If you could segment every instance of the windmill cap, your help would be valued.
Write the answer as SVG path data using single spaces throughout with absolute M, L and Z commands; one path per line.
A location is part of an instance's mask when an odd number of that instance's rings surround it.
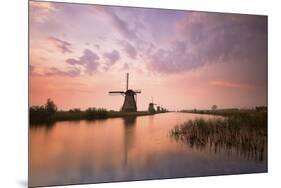
M 136 92 L 130 89 L 126 91 L 125 94 L 129 94 L 130 95 L 131 94 L 132 95 L 136 94 Z

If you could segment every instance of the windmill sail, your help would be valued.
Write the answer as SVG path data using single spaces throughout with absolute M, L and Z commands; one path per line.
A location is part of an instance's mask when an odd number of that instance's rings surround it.
M 141 90 L 134 90 L 135 93 L 141 93 Z
M 110 94 L 115 93 L 121 93 L 122 94 L 126 92 L 123 91 L 109 91 Z

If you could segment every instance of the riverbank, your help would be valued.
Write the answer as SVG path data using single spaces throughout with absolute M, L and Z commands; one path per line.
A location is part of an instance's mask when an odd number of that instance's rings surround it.
M 107 111 L 103 109 L 96 109 L 92 108 L 94 109 L 89 109 L 85 111 L 76 110 L 66 111 L 58 111 L 51 116 L 46 115 L 44 116 L 36 114 L 30 114 L 30 126 L 34 126 L 42 124 L 51 124 L 58 121 L 69 121 L 88 120 L 94 120 L 112 118 L 124 117 L 139 116 L 143 116 L 152 115 L 160 113 L 164 113 L 165 112 L 161 112 L 151 113 L 147 111 L 129 112 L 111 111 Z
M 88 113 L 84 111 L 78 112 L 60 111 L 62 112 L 58 112 L 54 115 L 54 119 L 57 121 L 74 120 L 87 120 L 102 119 L 120 117 L 135 116 L 139 116 L 152 115 L 156 113 L 150 113 L 147 111 L 131 112 L 127 112 L 109 111 L 104 111 L 100 112 L 98 111 L 90 113 Z
M 232 109 L 228 109 L 210 110 L 195 110 L 197 109 L 191 110 L 183 110 L 179 112 L 188 113 L 203 114 L 214 115 L 227 116 L 225 117 L 234 116 L 240 116 L 254 114 L 254 115 L 260 113 L 267 113 L 267 111 L 266 110 L 248 109 L 238 109 L 234 108 Z

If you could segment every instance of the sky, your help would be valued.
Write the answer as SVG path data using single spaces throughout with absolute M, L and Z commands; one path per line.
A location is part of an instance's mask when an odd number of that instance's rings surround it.
M 176 10 L 106 6 L 83 4 L 57 3 L 29 1 L 29 91 L 30 105 L 43 105 L 49 97 L 56 103 L 59 109 L 66 110 L 73 108 L 85 109 L 89 107 L 105 108 L 109 110 L 119 110 L 123 103 L 124 97 L 120 95 L 112 96 L 107 93 L 112 90 L 125 90 L 126 84 L 126 73 L 130 73 L 129 89 L 140 89 L 142 93 L 137 95 L 138 110 L 148 110 L 148 103 L 152 101 L 170 110 L 195 109 L 209 109 L 215 104 L 220 108 L 250 108 L 262 105 L 267 105 L 267 16 L 200 12 Z

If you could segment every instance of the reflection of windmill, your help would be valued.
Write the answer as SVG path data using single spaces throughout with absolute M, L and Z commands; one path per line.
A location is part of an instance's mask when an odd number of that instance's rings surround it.
M 136 121 L 137 117 L 135 116 L 128 116 L 123 118 L 124 130 L 124 165 L 127 166 L 130 161 L 130 150 L 134 147 L 135 137 L 135 133 L 136 129 L 135 124 L 136 126 Z
M 153 103 L 153 96 L 152 98 L 152 102 L 149 103 L 149 106 L 148 111 L 151 113 L 155 113 L 156 112 L 154 106 L 154 105 L 158 105 L 155 103 Z
M 126 78 L 126 91 L 109 91 L 109 94 L 120 94 L 124 96 L 125 96 L 125 98 L 121 111 L 126 112 L 136 112 L 137 110 L 137 106 L 135 96 L 137 96 L 137 94 L 141 93 L 141 90 L 136 90 L 128 89 L 129 77 L 129 73 L 127 73 Z

